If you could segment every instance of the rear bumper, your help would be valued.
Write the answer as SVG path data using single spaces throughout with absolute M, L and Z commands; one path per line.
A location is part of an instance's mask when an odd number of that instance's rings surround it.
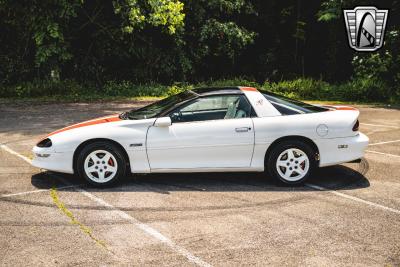
M 39 168 L 58 172 L 67 173 L 73 174 L 73 166 L 72 162 L 73 154 L 72 152 L 66 153 L 59 153 L 55 152 L 50 149 L 46 148 L 40 148 L 36 146 L 32 150 L 34 157 L 31 164 L 35 167 Z
M 322 139 L 314 140 L 317 145 L 320 153 L 320 161 L 319 163 L 320 167 L 324 167 L 357 160 L 363 157 L 366 149 L 369 143 L 369 138 L 365 135 L 361 133 L 355 136 L 342 138 Z

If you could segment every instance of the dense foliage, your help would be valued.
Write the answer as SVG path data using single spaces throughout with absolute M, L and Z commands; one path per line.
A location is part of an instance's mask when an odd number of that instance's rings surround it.
M 120 95 L 141 95 L 139 87 L 132 84 L 152 84 L 199 83 L 212 80 L 223 80 L 242 77 L 288 94 L 296 94 L 304 98 L 328 96 L 357 100 L 385 100 L 400 98 L 400 1 L 327 0 L 323 1 L 283 0 L 114 0 L 107 1 L 95 0 L 0 0 L 0 96 L 40 96 L 55 93 L 80 94 L 88 90 L 97 94 Z M 373 53 L 358 53 L 349 48 L 342 15 L 342 8 L 352 8 L 357 5 L 371 5 L 390 9 L 385 45 L 380 51 Z M 349 97 L 345 90 L 355 90 Z

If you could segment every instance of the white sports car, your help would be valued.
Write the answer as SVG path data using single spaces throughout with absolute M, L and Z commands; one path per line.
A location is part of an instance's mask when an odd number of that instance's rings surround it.
M 359 125 L 359 111 L 351 107 L 339 106 L 315 106 L 249 87 L 226 87 L 222 88 L 202 88 L 186 91 L 138 109 L 111 116 L 96 119 L 69 126 L 49 134 L 33 148 L 34 157 L 32 164 L 37 167 L 54 171 L 79 175 L 94 185 L 109 185 L 129 173 L 202 172 L 262 172 L 267 170 L 270 175 L 288 184 L 300 183 L 307 179 L 315 168 L 357 160 L 362 157 L 369 141 L 368 137 L 358 131 Z

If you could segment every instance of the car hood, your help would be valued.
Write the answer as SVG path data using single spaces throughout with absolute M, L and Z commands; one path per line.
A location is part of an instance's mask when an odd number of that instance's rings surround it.
M 112 122 L 121 121 L 120 117 L 119 119 L 119 114 L 114 114 L 114 115 L 103 117 L 98 118 L 82 122 L 65 127 L 52 132 L 48 134 L 45 138 L 49 137 L 56 134 L 70 130 L 83 127 Z
M 55 152 L 70 152 L 75 150 L 78 145 L 87 140 L 92 139 L 97 139 L 99 138 L 112 140 L 118 142 L 129 150 L 129 144 L 134 140 L 140 142 L 144 142 L 148 127 L 154 124 L 155 118 L 139 120 L 124 120 L 120 118 L 118 114 L 114 115 L 94 119 L 71 125 L 48 134 L 46 138 L 50 138 L 53 144 L 51 149 Z

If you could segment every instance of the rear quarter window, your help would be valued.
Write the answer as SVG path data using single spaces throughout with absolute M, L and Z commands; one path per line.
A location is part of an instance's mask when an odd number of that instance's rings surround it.
M 266 91 L 262 92 L 262 93 L 265 98 L 283 115 L 289 115 L 304 114 L 321 112 L 328 111 L 329 109 L 322 107 L 305 103 L 300 101 L 289 98 L 275 94 L 270 92 L 264 92 Z

